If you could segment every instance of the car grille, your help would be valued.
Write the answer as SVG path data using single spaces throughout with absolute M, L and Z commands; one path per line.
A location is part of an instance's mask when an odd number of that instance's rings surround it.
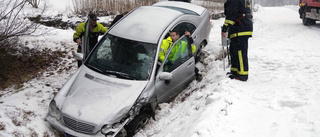
M 65 126 L 67 126 L 69 128 L 78 132 L 89 134 L 93 134 L 93 129 L 94 131 L 95 125 L 93 124 L 91 124 L 84 122 L 76 120 L 68 116 L 64 115 L 63 118 L 63 122 L 64 120 Z

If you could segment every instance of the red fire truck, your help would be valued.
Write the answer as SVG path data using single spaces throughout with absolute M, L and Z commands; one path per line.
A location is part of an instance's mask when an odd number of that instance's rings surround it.
M 320 18 L 320 15 L 319 17 L 320 11 L 320 0 L 300 0 L 300 7 L 299 11 L 300 17 L 302 20 L 304 25 L 311 25 L 315 24 L 318 19 L 319 22 Z

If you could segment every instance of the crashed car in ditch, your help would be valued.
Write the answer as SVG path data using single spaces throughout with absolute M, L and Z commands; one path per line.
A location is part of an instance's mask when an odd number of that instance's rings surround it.
M 50 103 L 47 119 L 51 126 L 61 132 L 66 136 L 92 137 L 99 136 L 132 136 L 144 126 L 150 118 L 154 118 L 156 106 L 160 103 L 166 102 L 174 97 L 186 88 L 195 78 L 195 59 L 200 50 L 208 43 L 210 30 L 211 30 L 210 17 L 208 10 L 200 6 L 182 2 L 163 1 L 150 6 L 142 6 L 130 12 L 113 26 L 99 41 L 92 51 L 85 57 L 80 53 L 76 53 L 76 57 L 85 59 L 83 64 L 65 84 L 55 96 Z M 172 48 L 178 44 L 180 40 L 187 39 L 183 34 L 185 31 L 189 31 L 197 48 L 196 52 L 190 53 L 182 57 L 173 63 L 167 60 Z M 162 63 L 158 62 L 158 57 L 162 40 L 168 38 L 168 32 L 174 29 L 181 32 L 179 41 L 175 42 Z

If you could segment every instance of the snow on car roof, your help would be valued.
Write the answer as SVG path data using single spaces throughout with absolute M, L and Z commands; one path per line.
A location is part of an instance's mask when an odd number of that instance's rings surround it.
M 134 40 L 150 43 L 157 43 L 160 37 L 163 32 L 173 20 L 175 20 L 177 17 L 182 15 L 183 13 L 178 11 L 166 8 L 161 7 L 149 6 L 143 6 L 138 8 L 127 16 L 112 28 L 109 32 L 110 34 L 124 38 Z
M 199 15 L 201 15 L 205 10 L 205 8 L 194 4 L 192 4 L 185 2 L 169 1 L 163 1 L 159 2 L 153 5 L 154 6 L 159 6 L 170 7 L 174 7 L 178 8 L 185 9 L 195 12 Z

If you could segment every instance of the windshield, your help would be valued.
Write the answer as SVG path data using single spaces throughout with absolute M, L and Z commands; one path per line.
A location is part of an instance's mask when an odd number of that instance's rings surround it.
M 101 40 L 90 56 L 85 64 L 88 67 L 100 73 L 111 76 L 120 78 L 138 80 L 146 80 L 149 78 L 154 63 L 156 50 L 156 44 L 145 43 L 126 39 L 111 35 L 107 33 Z

